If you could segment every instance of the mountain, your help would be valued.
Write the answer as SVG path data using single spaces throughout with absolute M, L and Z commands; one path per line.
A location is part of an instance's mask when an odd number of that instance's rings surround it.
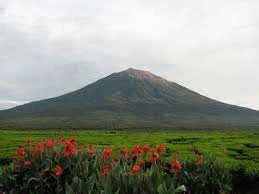
M 83 88 L 73 92 L 57 97 L 30 103 L 7 110 L 0 111 L 0 128 L 10 129 L 17 128 L 76 128 L 82 129 L 86 128 L 99 129 L 123 128 L 142 129 L 172 129 L 176 128 L 203 129 L 225 129 L 248 128 L 259 128 L 259 112 L 254 110 L 227 104 L 208 98 L 175 83 L 157 76 L 147 71 L 143 71 L 130 68 L 124 71 L 118 73 L 114 73 Z

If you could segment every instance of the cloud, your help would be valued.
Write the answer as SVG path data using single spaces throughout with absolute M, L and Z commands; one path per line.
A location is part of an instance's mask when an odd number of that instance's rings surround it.
M 153 0 L 112 0 L 108 2 L 103 0 L 54 1 L 48 0 L 43 1 L 23 0 L 2 0 L 0 6 L 0 109 L 8 108 L 16 105 L 5 101 L 15 101 L 19 103 L 53 97 L 78 89 L 111 73 L 120 71 L 130 67 L 149 70 L 172 81 L 177 82 L 207 96 L 226 102 L 243 106 L 247 106 L 259 110 L 259 90 L 256 90 L 259 82 L 259 55 L 259 1 L 253 0 L 205 1 L 201 0 L 193 1 L 189 0 L 177 1 L 167 0 L 163 1 Z

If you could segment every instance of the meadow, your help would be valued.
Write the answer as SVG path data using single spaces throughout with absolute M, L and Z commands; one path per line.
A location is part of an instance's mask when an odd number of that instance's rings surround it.
M 200 155 L 207 154 L 205 155 L 211 154 L 226 164 L 229 168 L 234 170 L 241 169 L 248 175 L 259 175 L 259 131 L 224 131 L 202 132 L 165 132 L 159 131 L 155 132 L 151 131 L 141 132 L 137 131 L 98 131 L 92 130 L 84 131 L 66 130 L 68 131 L 50 130 L 45 131 L 41 130 L 24 130 L 14 131 L 0 130 L 0 159 L 11 158 L 17 147 L 24 144 L 26 140 L 31 139 L 35 141 L 41 140 L 45 138 L 47 139 L 51 137 L 67 137 L 74 136 L 80 145 L 89 144 L 94 144 L 100 148 L 111 146 L 116 149 L 125 146 L 130 148 L 137 144 L 145 145 L 146 144 L 153 146 L 158 145 L 164 145 L 167 149 L 168 159 L 171 159 L 173 154 L 177 150 L 179 150 L 181 159 L 187 158 L 194 151 Z

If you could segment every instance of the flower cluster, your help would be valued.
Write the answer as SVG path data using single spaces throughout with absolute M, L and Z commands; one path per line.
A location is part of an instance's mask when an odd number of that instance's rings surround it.
M 94 160 L 97 153 L 94 145 L 90 144 L 86 150 L 86 146 L 77 147 L 78 143 L 74 137 L 70 137 L 68 140 L 62 137 L 57 141 L 53 138 L 39 142 L 34 143 L 31 139 L 27 140 L 27 144 L 18 148 L 13 158 L 14 163 L 17 170 L 17 172 L 26 169 L 30 168 L 37 171 L 41 173 L 44 169 L 44 157 L 51 161 L 51 169 L 52 169 L 51 173 L 57 177 L 61 177 L 65 170 L 62 164 L 57 162 L 63 160 L 70 160 L 78 154 L 80 153 L 82 154 L 86 153 L 84 158 L 90 160 Z M 121 147 L 119 151 L 119 157 L 113 157 L 114 152 L 113 148 L 109 147 L 102 150 L 102 151 L 97 158 L 99 161 L 101 174 L 105 177 L 108 176 L 112 166 L 123 159 L 127 161 L 131 161 L 131 165 L 129 167 L 129 173 L 135 176 L 139 174 L 145 167 L 145 162 L 150 162 L 156 165 L 161 157 L 161 153 L 165 152 L 165 147 L 161 145 L 157 145 L 157 146 L 153 148 L 149 145 L 136 145 L 129 152 L 129 148 L 125 147 Z M 181 165 L 179 161 L 175 160 L 172 164 L 172 168 L 177 170 L 181 170 Z M 40 165 L 41 169 L 34 169 Z M 35 163 L 42 163 L 39 165 Z
M 43 192 L 58 193 L 83 193 L 82 190 L 88 187 L 90 193 L 115 193 L 120 190 L 120 193 L 153 193 L 159 190 L 163 193 L 173 193 L 176 189 L 184 191 L 185 187 L 181 184 L 187 184 L 190 177 L 199 177 L 196 172 L 202 172 L 208 169 L 206 165 L 210 164 L 209 168 L 213 167 L 211 170 L 212 173 L 222 172 L 218 162 L 206 159 L 205 156 L 194 154 L 195 158 L 188 166 L 195 167 L 193 171 L 187 168 L 185 163 L 180 162 L 180 150 L 175 150 L 170 161 L 168 159 L 168 151 L 165 146 L 161 145 L 152 146 L 150 145 L 135 145 L 132 149 L 124 146 L 117 150 L 110 147 L 102 149 L 97 149 L 95 145 L 91 144 L 87 145 L 79 145 L 74 137 L 66 138 L 62 137 L 58 139 L 52 138 L 38 142 L 28 139 L 24 145 L 18 147 L 13 157 L 13 162 L 6 174 L 7 176 L 3 178 L 5 191 L 7 193 L 39 193 Z M 174 188 L 171 184 L 180 186 L 180 188 Z M 225 182 L 219 180 L 220 185 Z M 206 175 L 211 173 L 203 173 Z M 81 190 L 73 190 L 75 189 L 83 189 Z M 204 181 L 204 178 L 199 181 Z

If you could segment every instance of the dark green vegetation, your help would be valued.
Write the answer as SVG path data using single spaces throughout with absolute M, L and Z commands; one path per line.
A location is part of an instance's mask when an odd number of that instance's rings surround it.
M 33 128 L 42 129 L 73 128 L 88 129 L 92 128 L 97 129 L 117 129 L 126 128 L 130 129 L 161 128 L 166 129 L 181 128 L 198 129 L 202 128 L 211 129 L 222 129 L 241 128 L 245 129 L 252 128 L 259 128 L 259 115 L 258 111 L 222 103 L 198 94 L 173 82 L 171 82 L 145 71 L 141 71 L 132 69 L 127 70 L 119 73 L 115 73 L 74 92 L 58 97 L 31 103 L 11 109 L 0 112 L 0 128 L 5 129 L 20 129 Z
M 114 147 L 115 149 L 124 146 L 132 147 L 137 144 L 144 144 L 155 145 L 160 144 L 166 146 L 168 149 L 168 159 L 171 160 L 171 156 L 176 150 L 180 150 L 181 154 L 181 158 L 185 158 L 189 156 L 193 149 L 197 154 L 212 154 L 224 162 L 232 169 L 244 169 L 246 174 L 255 175 L 259 175 L 259 132 L 255 131 L 239 132 L 241 131 L 223 132 L 175 132 L 176 133 L 168 132 L 141 132 L 91 131 L 38 131 L 34 130 L 28 131 L 0 131 L 0 158 L 11 157 L 17 146 L 24 144 L 25 140 L 31 138 L 35 140 L 47 139 L 53 136 L 58 136 L 56 137 L 65 136 L 63 137 L 75 136 L 79 143 L 80 144 L 96 144 L 100 148 L 110 146 Z M 227 150 L 227 154 L 222 153 L 225 149 Z

